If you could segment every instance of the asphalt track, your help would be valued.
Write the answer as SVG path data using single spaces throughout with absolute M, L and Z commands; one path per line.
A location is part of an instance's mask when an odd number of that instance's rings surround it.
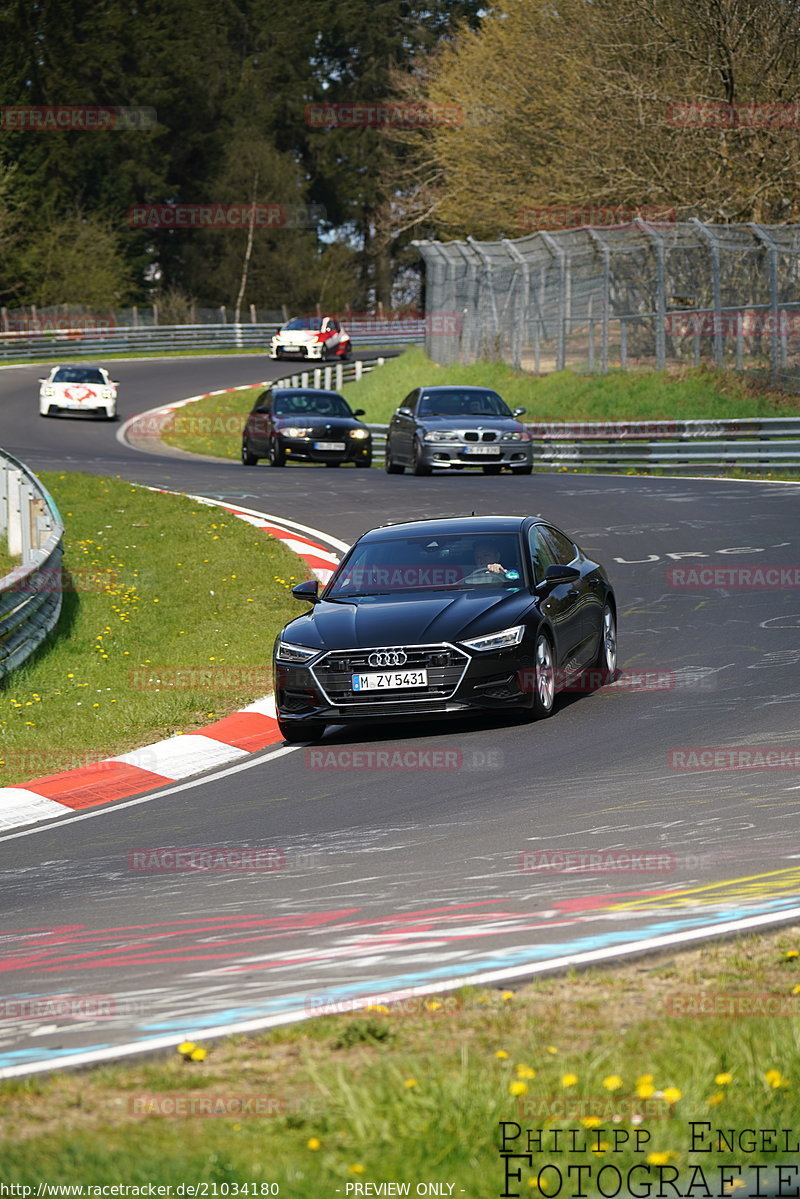
M 294 467 L 282 470 L 150 455 L 118 443 L 114 424 L 41 420 L 36 411 L 37 366 L 0 371 L 0 444 L 36 469 L 88 470 L 234 502 L 315 527 L 347 541 L 385 519 L 463 513 L 542 513 L 564 527 L 608 567 L 620 604 L 620 684 L 596 692 L 562 697 L 551 720 L 535 724 L 489 718 L 329 733 L 324 747 L 339 753 L 338 768 L 319 769 L 310 749 L 284 747 L 154 794 L 0 836 L 0 968 L 3 972 L 0 1073 L 27 1071 L 105 1056 L 323 1010 L 347 1011 L 365 998 L 415 988 L 432 990 L 452 980 L 521 978 L 565 960 L 582 962 L 744 927 L 797 919 L 800 911 L 800 769 L 784 768 L 676 769 L 671 751 L 703 746 L 800 750 L 800 591 L 787 585 L 679 587 L 667 572 L 673 567 L 795 567 L 800 489 L 780 484 L 576 475 L 387 477 L 383 472 Z M 285 368 L 251 356 L 119 362 L 121 418 L 186 396 L 285 374 Z M 128 853 L 154 847 L 277 847 L 286 861 L 281 871 L 157 873 L 131 870 Z M 364 769 L 347 756 L 356 750 L 423 751 L 447 749 L 448 769 Z M 607 855 L 590 870 L 527 869 L 542 862 L 519 856 L 544 851 Z M 69 1014 L 33 1018 L 25 998 L 69 996 Z

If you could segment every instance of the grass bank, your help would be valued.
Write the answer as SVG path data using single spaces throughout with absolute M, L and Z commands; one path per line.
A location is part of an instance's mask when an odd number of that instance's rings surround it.
M 556 1195 L 559 1169 L 566 1180 L 560 1195 L 724 1195 L 720 1166 L 791 1165 L 797 1153 L 735 1137 L 735 1130 L 785 1129 L 797 1143 L 800 1112 L 800 1023 L 797 1018 L 800 938 L 791 929 L 665 957 L 543 980 L 514 990 L 468 990 L 356 1014 L 328 1016 L 258 1036 L 242 1036 L 199 1048 L 159 1060 L 1 1083 L 3 1182 L 206 1184 L 205 1195 L 279 1195 L 297 1199 L 404 1192 L 371 1189 L 385 1182 L 416 1184 L 435 1180 L 453 1186 L 452 1194 L 484 1199 L 504 1193 L 499 1147 L 501 1121 L 523 1129 L 509 1150 L 524 1153 L 529 1129 L 542 1150 L 508 1164 L 522 1176 L 506 1193 Z M 625 1173 L 636 1165 L 635 1184 L 616 1189 L 609 1173 L 598 1191 L 597 1171 L 605 1165 Z M 582 1192 L 566 1174 L 569 1167 L 584 1166 Z M 661 1168 L 679 1187 L 658 1188 Z M 707 1190 L 691 1172 L 699 1167 L 705 1172 Z M 372 1184 L 356 1193 L 351 1184 Z
M 124 751 L 208 723 L 271 690 L 270 653 L 273 636 L 298 611 L 288 589 L 307 575 L 305 565 L 282 545 L 223 511 L 180 497 L 156 493 L 117 479 L 50 472 L 40 475 L 58 505 L 65 523 L 65 590 L 59 626 L 47 645 L 8 679 L 0 691 L 0 785 L 19 782 Z
M 511 406 L 525 406 L 527 421 L 590 421 L 714 419 L 800 415 L 800 397 L 758 391 L 729 373 L 694 367 L 677 373 L 644 371 L 589 376 L 566 371 L 535 378 L 498 363 L 480 363 L 467 366 L 440 366 L 431 362 L 420 348 L 411 348 L 365 376 L 362 381 L 344 386 L 343 393 L 353 407 L 363 407 L 367 423 L 386 423 L 402 400 L 415 386 L 453 383 L 487 386 L 499 391 Z M 242 430 L 247 412 L 262 389 L 256 388 L 209 397 L 177 411 L 163 433 L 163 441 L 190 452 L 230 458 L 239 458 Z

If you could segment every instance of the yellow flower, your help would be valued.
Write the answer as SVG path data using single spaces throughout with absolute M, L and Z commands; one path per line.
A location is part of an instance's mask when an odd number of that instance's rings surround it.
M 664 1151 L 662 1152 L 653 1152 L 647 1155 L 647 1164 L 654 1165 L 666 1165 L 671 1160 L 677 1156 L 673 1151 Z
M 644 1075 L 636 1080 L 636 1093 L 639 1098 L 644 1099 L 650 1098 L 655 1092 L 655 1088 L 652 1075 Z
M 499 1059 L 507 1059 L 509 1055 L 508 1055 L 507 1051 L 500 1049 L 495 1052 L 495 1057 Z
M 610 1075 L 602 1080 L 602 1086 L 609 1091 L 614 1091 L 620 1088 L 623 1084 L 622 1078 L 618 1075 Z
M 418 1080 L 413 1078 L 406 1079 L 404 1084 L 406 1088 L 415 1088 L 418 1084 Z
M 428 1001 L 427 1001 L 425 1005 L 427 1010 L 432 1011 L 436 1011 L 440 1009 L 443 1005 L 437 1000 L 433 999 Z
M 800 957 L 800 951 L 796 950 L 790 950 L 785 952 L 785 960 L 791 960 Z
M 708 1107 L 715 1107 L 725 1100 L 725 1092 L 719 1091 L 709 1097 L 706 1102 Z
M 791 994 L 794 995 L 800 994 L 800 984 L 796 984 L 792 989 Z
M 784 1078 L 779 1070 L 775 1069 L 771 1069 L 764 1074 L 765 1081 L 774 1089 L 777 1089 L 788 1084 L 788 1079 Z
M 676 1103 L 682 1098 L 682 1093 L 677 1087 L 666 1087 L 663 1092 L 663 1097 L 667 1103 L 671 1105 Z
M 516 1096 L 525 1095 L 528 1091 L 528 1087 L 526 1083 L 522 1081 L 514 1081 L 509 1084 L 508 1090 L 511 1095 Z
M 194 1043 L 188 1041 L 180 1044 L 177 1048 L 177 1052 L 183 1055 L 190 1054 L 196 1047 Z
M 314 1137 L 310 1137 L 306 1143 L 306 1147 L 310 1150 L 317 1150 L 321 1147 L 321 1143 L 318 1138 Z
M 715 1083 L 719 1086 L 723 1086 L 728 1085 L 732 1080 L 734 1076 L 730 1073 L 725 1072 L 723 1073 L 718 1073 L 714 1079 Z
M 593 1116 L 581 1117 L 579 1123 L 586 1128 L 595 1128 L 601 1126 L 601 1121 L 599 1117 Z
M 206 1049 L 199 1048 L 195 1048 L 190 1055 L 190 1060 L 195 1061 L 201 1061 L 205 1060 L 207 1053 Z
M 505 991 L 501 993 L 501 997 L 505 1002 L 515 997 L 513 991 Z
M 568 1088 L 574 1086 L 578 1081 L 578 1076 L 573 1073 L 567 1073 L 562 1076 L 561 1082 L 563 1087 Z
M 518 1064 L 515 1068 L 517 1076 L 522 1079 L 532 1079 L 536 1077 L 536 1072 L 534 1069 L 523 1064 Z
M 490 1000 L 488 1000 L 488 996 L 482 996 L 478 998 L 477 1002 L 480 1003 L 486 1003 Z
M 545 1047 L 547 1053 L 551 1055 L 556 1055 L 560 1051 L 554 1046 L 550 1045 Z
M 592 1152 L 599 1155 L 605 1152 L 609 1147 L 609 1142 L 601 1142 L 592 1148 Z
M 363 1164 L 359 1163 L 354 1164 L 349 1166 L 349 1171 L 355 1174 L 360 1174 L 365 1172 L 365 1168 Z

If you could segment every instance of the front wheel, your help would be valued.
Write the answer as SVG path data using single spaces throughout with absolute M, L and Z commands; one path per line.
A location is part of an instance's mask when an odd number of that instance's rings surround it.
M 412 471 L 415 476 L 430 476 L 432 472 L 432 468 L 424 462 L 422 448 L 419 441 L 415 441 L 413 450 Z
M 242 464 L 247 467 L 251 467 L 257 465 L 258 461 L 258 457 L 251 452 L 248 439 L 244 438 L 242 443 L 241 456 Z
M 285 450 L 280 444 L 277 438 L 273 438 L 270 442 L 269 449 L 269 462 L 271 467 L 281 467 L 285 466 L 286 458 Z
M 540 719 L 548 717 L 553 709 L 555 698 L 555 676 L 553 660 L 553 649 L 550 640 L 546 634 L 540 633 L 537 637 L 535 651 L 534 696 L 532 707 L 532 712 L 535 719 Z
M 322 738 L 326 726 L 324 721 L 316 720 L 307 720 L 286 724 L 278 719 L 278 725 L 281 735 L 286 742 L 293 744 L 317 741 Z
M 594 665 L 595 669 L 600 671 L 607 681 L 613 681 L 617 664 L 617 640 L 615 615 L 610 603 L 604 605 L 601 637 L 601 641 Z

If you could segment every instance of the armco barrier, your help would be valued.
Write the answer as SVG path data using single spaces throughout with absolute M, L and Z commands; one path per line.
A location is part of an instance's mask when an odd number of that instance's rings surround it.
M 21 564 L 0 579 L 0 677 L 5 676 L 29 657 L 54 627 L 60 614 L 62 601 L 62 542 L 64 526 L 54 501 L 42 484 L 26 466 L 11 455 L 0 450 L 0 531 L 6 532 L 9 554 L 20 555 Z
M 202 324 L 196 325 L 79 328 L 37 332 L 27 331 L 0 333 L 0 359 L 26 358 L 35 355 L 64 358 L 101 354 L 152 353 L 185 350 L 261 349 L 267 355 L 271 338 L 280 326 L 276 324 Z M 357 351 L 362 346 L 390 348 L 425 343 L 425 320 L 401 321 L 377 320 L 344 324 Z
M 619 471 L 628 468 L 668 468 L 674 471 L 713 467 L 735 466 L 742 469 L 800 468 L 800 418 L 744 418 L 737 420 L 699 420 L 634 422 L 526 423 L 533 440 L 535 466 L 587 467 L 593 470 Z M 381 460 L 385 453 L 386 425 L 372 424 L 374 458 Z

